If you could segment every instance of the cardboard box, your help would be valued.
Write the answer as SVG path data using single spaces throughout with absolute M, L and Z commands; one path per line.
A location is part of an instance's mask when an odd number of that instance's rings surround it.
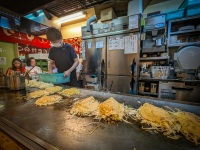
M 106 21 L 114 19 L 117 17 L 112 7 L 108 8 L 103 10 L 102 9 L 100 13 L 101 21 Z
M 106 3 L 102 5 L 95 5 L 94 8 L 97 19 L 98 20 L 102 19 L 101 18 L 100 14 L 101 10 L 103 10 L 111 7 L 113 8 L 115 13 L 117 17 L 127 16 L 127 12 L 128 2 L 127 0 L 126 1 L 122 0 L 119 1 L 119 0 L 118 1 L 110 3 Z

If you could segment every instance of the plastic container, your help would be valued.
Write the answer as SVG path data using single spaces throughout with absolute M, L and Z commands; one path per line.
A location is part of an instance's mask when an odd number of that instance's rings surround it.
M 38 66 L 40 66 L 40 61 L 37 61 L 36 64 Z
M 200 3 L 200 0 L 186 0 L 187 5 L 195 5 Z
M 184 0 L 180 7 L 181 8 L 186 8 L 187 6 L 191 6 L 196 5 L 200 3 L 200 0 Z
M 93 89 L 98 90 L 98 84 L 92 83 L 87 83 L 87 85 L 85 87 L 88 89 Z
M 48 71 L 48 68 L 47 67 L 43 67 L 42 70 L 44 71 Z
M 70 76 L 64 78 L 63 73 L 49 74 L 42 73 L 38 74 L 39 76 L 39 81 L 41 81 L 55 84 L 59 84 L 63 83 L 70 82 Z
M 180 10 L 172 11 L 168 13 L 167 14 L 166 20 L 170 20 L 174 19 L 183 18 L 184 16 L 184 9 L 178 9 Z
M 97 77 L 87 76 L 86 74 L 85 78 L 88 83 L 97 83 L 98 79 Z
M 137 14 L 142 14 L 142 1 L 140 0 L 131 0 L 130 2 L 129 0 L 128 7 L 128 16 L 134 15 Z
M 186 15 L 187 17 L 191 16 L 200 15 L 200 5 L 193 5 L 195 6 L 191 6 L 186 9 Z
M 42 61 L 41 65 L 46 65 L 47 67 L 48 63 L 47 61 L 46 61 Z

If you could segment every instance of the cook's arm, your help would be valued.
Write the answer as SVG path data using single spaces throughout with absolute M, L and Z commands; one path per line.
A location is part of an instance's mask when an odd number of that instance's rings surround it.
M 48 73 L 53 73 L 53 70 L 54 60 L 51 60 L 50 58 L 48 68 Z
M 75 70 L 79 63 L 79 62 L 78 58 L 74 58 L 74 60 L 73 58 L 74 62 L 71 68 L 64 72 L 64 75 L 65 77 L 70 75 L 70 73 L 74 70 Z

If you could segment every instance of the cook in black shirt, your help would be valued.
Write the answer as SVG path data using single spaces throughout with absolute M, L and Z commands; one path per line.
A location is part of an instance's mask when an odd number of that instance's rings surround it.
M 58 70 L 58 73 L 64 73 L 64 77 L 66 77 L 70 75 L 70 81 L 69 85 L 72 86 L 77 86 L 76 69 L 77 65 L 78 67 L 79 62 L 76 54 L 75 51 L 71 45 L 62 42 L 62 35 L 60 31 L 57 29 L 52 27 L 48 29 L 46 35 L 48 40 L 51 41 L 52 46 L 54 46 L 50 49 L 49 56 L 50 61 L 49 64 L 49 73 L 53 73 L 52 69 L 54 64 L 55 64 Z

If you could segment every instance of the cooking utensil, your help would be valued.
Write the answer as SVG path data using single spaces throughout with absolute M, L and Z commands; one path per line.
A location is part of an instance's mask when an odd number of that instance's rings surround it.
M 113 83 L 113 81 L 112 81 L 109 88 L 109 93 L 111 91 Z
M 161 37 L 160 39 L 156 39 L 155 41 L 155 45 L 158 47 L 163 45 L 163 39 Z
M 0 73 L 0 86 L 4 87 L 5 85 L 6 87 L 6 83 L 7 79 L 6 75 L 1 72 Z
M 104 75 L 105 69 L 105 65 L 104 58 L 101 63 L 101 88 L 104 89 Z
M 18 74 L 20 73 L 16 73 L 14 74 L 9 76 L 9 86 L 10 90 L 21 90 L 25 89 L 25 76 L 23 75 Z
M 136 90 L 135 92 L 134 87 L 135 82 L 134 77 L 135 67 L 136 65 L 135 58 L 134 58 L 131 64 L 131 69 L 132 77 L 130 83 L 130 94 L 136 94 Z

